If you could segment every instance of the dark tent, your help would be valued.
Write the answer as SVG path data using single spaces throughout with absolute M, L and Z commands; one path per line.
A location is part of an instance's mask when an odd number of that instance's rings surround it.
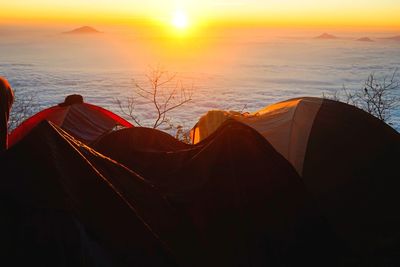
M 172 231 L 177 227 L 184 233 L 185 226 L 180 227 L 179 219 L 153 186 L 131 171 L 80 143 L 56 126 L 43 121 L 23 139 L 0 157 L 0 166 L 2 173 L 0 184 L 1 211 L 2 215 L 1 226 L 1 257 L 3 262 L 9 262 L 6 266 L 160 266 L 173 266 L 173 261 L 168 247 L 155 232 L 165 220 Z
M 367 113 L 353 106 L 331 100 L 307 97 L 289 100 L 272 105 L 251 114 L 240 114 L 221 111 L 213 111 L 202 117 L 192 132 L 193 140 L 197 142 L 207 137 L 228 119 L 234 119 L 250 126 L 261 134 L 294 166 L 316 201 L 321 212 L 332 226 L 338 236 L 357 257 L 365 258 L 367 262 L 374 257 L 380 261 L 387 259 L 400 259 L 400 229 L 400 214 L 397 210 L 400 199 L 398 192 L 400 185 L 398 165 L 400 156 L 400 134 L 386 124 Z
M 124 164 L 155 184 L 173 207 L 190 220 L 201 241 L 203 254 L 208 266 L 259 266 L 334 265 L 339 246 L 334 240 L 330 230 L 322 220 L 296 172 L 284 158 L 278 154 L 266 140 L 250 127 L 232 120 L 225 123 L 211 136 L 196 146 L 192 146 L 181 143 L 166 134 L 156 130 L 137 127 L 116 131 L 102 138 L 95 146 L 98 151 Z
M 23 139 L 0 157 L 0 167 L 2 171 L 0 190 L 2 217 L 2 261 L 19 266 L 160 266 L 292 266 L 300 264 L 315 266 L 335 264 L 336 244 L 329 228 L 321 219 L 296 172 L 284 158 L 278 154 L 266 140 L 248 126 L 233 121 L 226 124 L 200 146 L 189 146 L 182 144 L 155 130 L 132 128 L 111 133 L 97 144 L 99 149 L 110 155 L 118 147 L 119 158 L 129 169 L 79 142 L 55 125 L 43 122 L 36 127 Z M 131 136 L 143 141 L 128 142 Z M 128 158 L 139 160 L 134 164 L 130 164 Z M 151 158 L 154 166 L 146 166 Z M 124 148 L 130 152 L 124 155 Z M 135 142 L 139 150 L 135 151 Z

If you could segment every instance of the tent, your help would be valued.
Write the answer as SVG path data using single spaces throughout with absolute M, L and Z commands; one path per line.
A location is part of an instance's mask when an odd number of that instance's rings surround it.
M 136 174 L 114 161 L 105 157 L 79 142 L 54 124 L 44 121 L 31 130 L 20 142 L 16 144 L 0 157 L 0 166 L 2 173 L 0 184 L 1 211 L 2 215 L 1 226 L 2 236 L 0 253 L 6 266 L 135 266 L 176 266 L 167 244 L 163 243 L 157 234 L 161 223 L 165 220 L 172 224 L 169 230 L 185 229 L 160 195 L 146 182 Z
M 232 120 L 225 122 L 213 135 L 194 146 L 184 144 L 162 132 L 152 129 L 138 127 L 116 131 L 101 138 L 94 146 L 96 150 L 133 170 L 156 186 L 160 192 L 179 213 L 190 221 L 200 240 L 200 244 L 204 262 L 199 265 L 226 266 L 285 266 L 306 265 L 310 266 L 335 265 L 340 250 L 332 230 L 321 217 L 308 193 L 293 167 L 257 132 L 244 124 Z
M 304 125 L 288 127 L 303 136 L 306 125 L 310 125 L 305 149 L 301 175 L 299 171 L 265 135 L 247 124 L 231 118 L 224 120 L 217 129 L 195 145 L 184 144 L 157 130 L 138 127 L 122 129 L 104 134 L 88 147 L 52 122 L 44 121 L 31 128 L 21 140 L 0 156 L 0 208 L 3 218 L 0 222 L 2 262 L 12 262 L 5 265 L 84 266 L 343 266 L 383 265 L 397 266 L 400 262 L 400 232 L 398 228 L 400 217 L 396 207 L 400 201 L 397 167 L 400 150 L 399 134 L 385 124 L 366 113 L 348 105 L 320 99 L 307 98 L 287 101 L 279 104 L 284 109 L 271 109 L 275 123 L 265 121 L 265 125 L 275 125 L 276 129 L 286 129 L 282 123 Z M 290 118 L 315 110 L 319 110 L 292 123 Z M 292 117 L 279 117 L 292 107 Z M 282 130 L 281 137 L 293 136 L 287 134 Z M 310 107 L 302 111 L 300 104 Z
M 34 128 L 20 141 L 0 156 L 2 175 L 0 182 L 0 207 L 3 218 L 0 222 L 2 234 L 0 255 L 3 261 L 19 266 L 29 265 L 40 266 L 284 266 L 301 264 L 314 266 L 334 265 L 337 251 L 335 240 L 330 228 L 322 219 L 294 169 L 258 133 L 247 126 L 233 121 L 228 123 L 200 146 L 190 146 L 174 141 L 158 131 L 136 127 L 113 132 L 99 140 L 96 148 L 108 154 L 116 153 L 115 158 L 108 157 L 81 143 L 53 123 L 43 122 Z M 138 160 L 137 164 L 129 163 L 129 159 Z
M 191 132 L 192 142 L 195 144 L 204 139 L 217 129 L 225 120 L 231 118 L 246 124 L 253 128 L 263 135 L 274 147 L 281 154 L 294 166 L 300 175 L 302 174 L 304 160 L 307 147 L 307 142 L 314 124 L 318 112 L 324 103 L 329 102 L 319 98 L 308 98 L 297 98 L 271 105 L 253 113 L 246 113 L 242 114 L 237 112 L 217 110 L 209 111 L 206 115 L 202 116 Z
M 201 118 L 192 131 L 193 142 L 197 143 L 205 139 L 229 118 L 246 124 L 259 132 L 282 155 L 296 168 L 308 190 L 314 197 L 321 212 L 333 227 L 342 241 L 355 252 L 365 256 L 369 253 L 386 254 L 398 250 L 400 245 L 399 241 L 400 231 L 397 227 L 400 223 L 400 214 L 397 210 L 400 199 L 398 192 L 400 185 L 398 165 L 400 156 L 400 134 L 386 124 L 367 113 L 353 106 L 326 99 L 305 97 L 293 99 L 274 104 L 251 114 L 240 114 L 221 111 L 211 111 Z
M 43 110 L 24 121 L 21 125 L 12 131 L 9 136 L 9 146 L 12 146 L 18 142 L 37 125 L 42 121 L 47 120 L 59 126 L 79 140 L 89 144 L 118 126 L 125 127 L 132 127 L 133 125 L 129 122 L 115 114 L 101 107 L 86 103 L 83 102 L 83 98 L 79 95 L 71 95 L 66 97 L 65 102 L 55 106 Z

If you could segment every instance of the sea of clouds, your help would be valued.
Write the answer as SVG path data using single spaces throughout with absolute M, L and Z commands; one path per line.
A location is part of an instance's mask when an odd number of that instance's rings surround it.
M 130 43 L 124 39 L 111 38 L 106 34 L 95 37 L 78 37 L 62 36 L 57 33 L 47 34 L 36 33 L 31 35 L 11 35 L 0 40 L 0 75 L 9 79 L 19 101 L 28 95 L 35 94 L 37 110 L 62 102 L 66 95 L 76 93 L 83 94 L 85 101 L 107 108 L 121 115 L 116 99 L 123 101 L 133 94 L 134 83 L 133 79 L 144 87 L 148 86 L 145 74 L 149 74 L 149 66 L 160 66 L 171 73 L 177 73 L 177 77 L 186 88 L 192 88 L 192 101 L 178 109 L 171 111 L 170 116 L 174 124 L 181 124 L 188 130 L 195 124 L 201 115 L 212 109 L 220 109 L 252 112 L 273 103 L 291 98 L 302 96 L 319 96 L 331 94 L 344 86 L 351 90 L 361 88 L 368 75 L 372 73 L 381 78 L 392 75 L 396 68 L 400 67 L 400 42 L 390 40 L 378 39 L 373 42 L 358 42 L 351 38 L 332 40 L 317 40 L 305 37 L 299 38 L 276 37 L 243 42 L 236 39 L 226 40 L 216 45 L 217 49 L 233 47 L 228 57 L 215 53 L 207 57 L 179 58 L 174 62 L 141 55 L 140 46 L 136 44 L 129 50 Z M 137 115 L 145 125 L 151 125 L 154 120 L 154 108 L 143 99 L 138 98 L 136 107 Z M 400 107 L 394 111 L 391 122 L 394 128 L 400 131 Z M 399 90 L 395 94 L 400 95 Z

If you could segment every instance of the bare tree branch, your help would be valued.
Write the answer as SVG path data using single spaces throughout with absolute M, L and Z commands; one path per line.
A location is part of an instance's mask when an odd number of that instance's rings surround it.
M 119 99 L 116 99 L 116 103 L 117 103 L 121 112 L 124 115 L 128 117 L 134 121 L 137 125 L 142 126 L 139 119 L 134 114 L 135 107 L 134 102 L 134 98 L 130 97 L 128 97 L 126 106 L 125 107 Z
M 374 73 L 370 74 L 364 83 L 363 87 L 360 90 L 348 91 L 344 85 L 341 92 L 335 91 L 333 95 L 327 97 L 323 93 L 323 97 L 353 105 L 369 113 L 383 121 L 390 124 L 391 117 L 391 113 L 400 103 L 400 97 L 396 94 L 396 90 L 400 90 L 400 83 L 398 79 L 398 70 L 396 69 L 390 77 L 390 79 L 386 76 L 379 80 Z
M 147 100 L 154 110 L 154 121 L 147 126 L 154 128 L 158 128 L 162 125 L 167 124 L 171 125 L 171 121 L 168 115 L 169 112 L 186 104 L 192 100 L 193 88 L 193 84 L 190 88 L 186 88 L 183 84 L 182 81 L 178 79 L 176 73 L 171 74 L 168 72 L 163 70 L 159 67 L 155 68 L 152 68 L 145 76 L 147 80 L 147 84 L 140 84 L 133 80 L 134 83 L 133 94 L 143 99 Z M 122 113 L 139 126 L 143 126 L 140 119 L 137 117 L 140 113 L 136 106 L 137 100 L 134 96 L 126 98 L 126 102 L 125 106 L 119 99 L 117 102 Z

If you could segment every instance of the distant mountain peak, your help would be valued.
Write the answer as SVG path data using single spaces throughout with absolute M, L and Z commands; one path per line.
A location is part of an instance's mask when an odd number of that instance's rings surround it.
M 314 38 L 316 39 L 338 39 L 338 37 L 331 34 L 325 33 L 324 33 L 316 37 Z
M 88 26 L 84 26 L 77 28 L 70 31 L 64 32 L 66 34 L 88 34 L 101 33 L 101 32 L 92 27 Z
M 371 38 L 367 37 L 363 37 L 358 39 L 357 40 L 357 41 L 368 42 L 374 42 Z
M 397 40 L 395 41 L 400 41 L 400 35 L 396 35 L 398 36 L 394 36 L 386 38 L 384 39 Z

